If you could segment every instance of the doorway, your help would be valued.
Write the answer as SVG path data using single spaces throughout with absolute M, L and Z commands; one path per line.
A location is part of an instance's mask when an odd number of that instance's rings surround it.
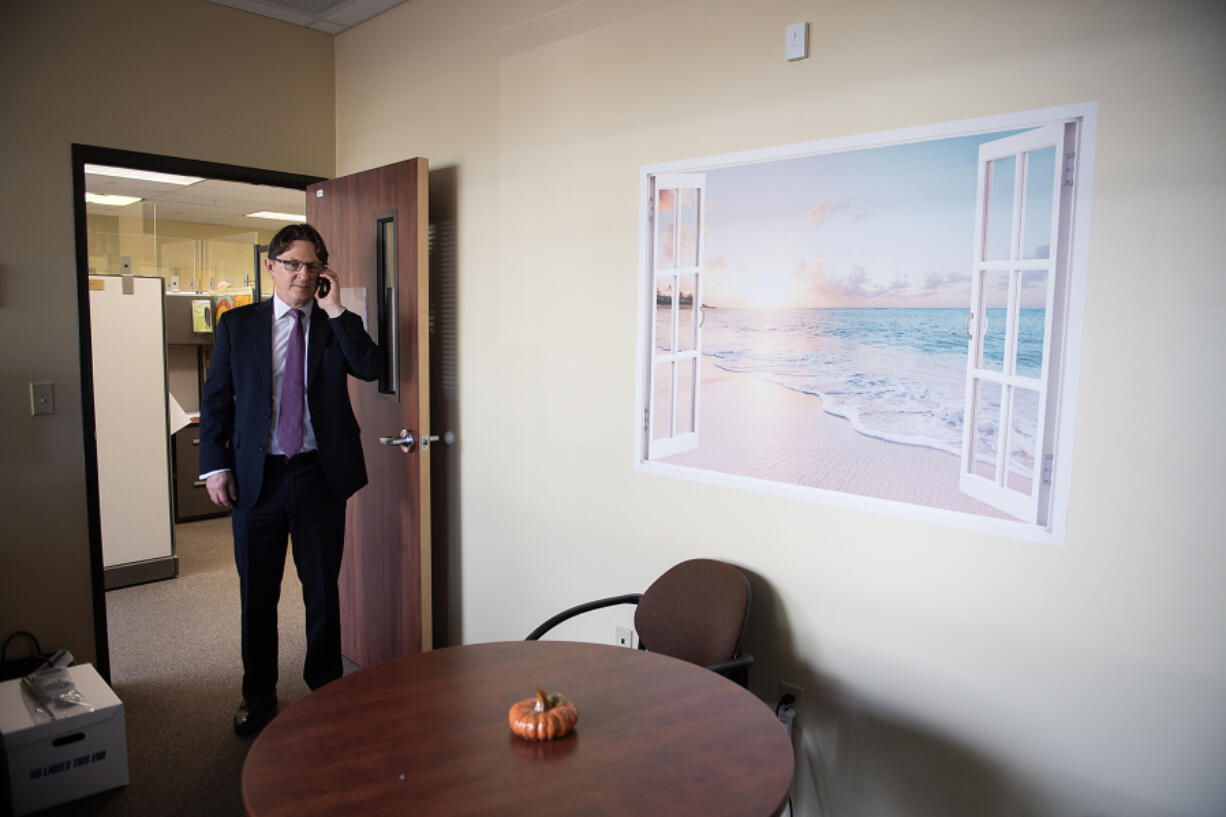
M 257 275 L 261 247 L 286 219 L 268 215 L 289 207 L 243 209 L 244 202 L 266 201 L 280 204 L 299 196 L 303 208 L 282 215 L 304 221 L 306 186 L 323 180 L 318 177 L 76 144 L 72 148 L 84 453 L 97 665 L 103 677 L 110 678 L 109 632 L 105 593 L 109 587 L 167 578 L 175 575 L 175 557 L 140 558 L 118 570 L 106 560 L 100 471 L 99 410 L 91 313 L 91 281 L 114 275 L 120 284 L 139 278 L 151 281 L 169 294 L 177 291 L 201 309 L 209 307 L 208 322 L 216 318 L 212 310 L 234 303 L 234 295 L 256 299 L 272 291 Z M 187 396 L 181 400 L 168 396 L 168 432 L 175 418 L 191 420 L 191 396 L 207 366 L 207 343 L 191 342 L 165 355 L 168 384 Z M 86 194 L 123 195 L 124 191 L 137 202 L 87 205 Z M 125 214 L 105 217 L 98 208 L 126 208 Z M 181 177 L 172 183 L 162 175 L 150 177 L 123 171 L 137 171 Z M 203 223 L 209 212 L 217 214 L 208 228 L 183 226 Z M 169 467 L 164 475 L 171 490 L 178 490 Z M 185 340 L 198 341 L 207 332 L 191 332 Z M 167 435 L 166 452 L 170 462 L 173 437 Z M 205 328 L 204 316 L 192 328 Z M 116 229 L 107 235 L 108 219 Z M 173 501 L 165 511 L 173 515 Z M 191 473 L 185 483 L 196 482 Z

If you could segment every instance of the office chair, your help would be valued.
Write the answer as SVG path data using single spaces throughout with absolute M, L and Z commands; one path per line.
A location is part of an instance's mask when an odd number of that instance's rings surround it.
M 740 570 L 726 563 L 708 559 L 692 559 L 673 566 L 653 582 L 645 592 L 621 595 L 580 604 L 550 618 L 531 632 L 525 640 L 536 640 L 560 623 L 583 613 L 620 604 L 636 604 L 634 623 L 640 639 L 639 648 L 668 655 L 703 666 L 747 687 L 748 669 L 754 657 L 740 649 L 750 609 L 751 593 L 748 581 Z

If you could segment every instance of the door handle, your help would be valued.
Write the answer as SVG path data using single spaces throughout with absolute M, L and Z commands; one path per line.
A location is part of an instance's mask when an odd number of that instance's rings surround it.
M 441 439 L 439 435 L 425 435 L 422 440 L 422 447 L 424 451 L 429 448 L 431 443 L 437 442 Z M 453 444 L 454 440 L 454 433 L 450 431 L 444 433 L 441 437 L 444 444 L 449 445 Z
M 411 430 L 406 429 L 402 429 L 396 437 L 388 437 L 384 436 L 379 438 L 380 443 L 389 446 L 399 446 L 406 453 L 410 452 L 414 449 L 416 442 L 415 436 Z
M 411 452 L 416 445 L 417 441 L 413 431 L 406 429 L 402 429 L 396 437 L 379 437 L 380 443 L 389 446 L 398 446 L 406 453 Z M 451 445 L 454 441 L 454 433 L 449 431 L 440 436 L 438 435 L 423 434 L 420 440 L 422 450 L 428 450 L 431 444 L 440 440 L 447 445 Z

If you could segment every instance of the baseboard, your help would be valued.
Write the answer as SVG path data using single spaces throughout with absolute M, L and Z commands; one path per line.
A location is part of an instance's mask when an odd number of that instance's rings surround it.
M 112 566 L 104 568 L 104 588 L 108 590 L 172 578 L 178 576 L 178 556 L 173 554 L 164 557 Z

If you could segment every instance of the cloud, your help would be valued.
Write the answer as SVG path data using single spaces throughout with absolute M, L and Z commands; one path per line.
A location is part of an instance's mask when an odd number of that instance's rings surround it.
M 828 218 L 832 209 L 827 201 L 823 201 L 815 207 L 807 211 L 805 221 L 807 230 L 817 230 Z
M 969 276 L 954 272 L 932 273 L 921 279 L 898 270 L 888 281 L 884 272 L 874 275 L 863 265 L 854 263 L 846 274 L 840 274 L 823 259 L 800 259 L 793 268 L 791 274 L 793 290 L 799 294 L 793 305 L 827 307 L 884 307 L 957 306 L 965 303 L 969 292 Z
M 675 251 L 674 230 L 664 230 L 659 237 L 659 245 L 656 251 L 657 255 L 657 259 L 675 259 Z M 672 266 L 671 260 L 667 266 Z
M 695 233 L 694 228 L 690 225 L 683 223 L 680 227 L 680 256 L 677 260 L 678 265 L 690 266 L 697 262 L 696 255 L 697 249 L 695 241 Z
M 661 189 L 658 195 L 658 214 L 674 213 L 675 209 L 675 197 L 676 191 L 673 189 Z
M 971 279 L 969 274 L 952 271 L 945 272 L 934 272 L 927 275 L 922 285 L 923 290 L 930 293 L 934 291 L 954 287 L 970 290 L 965 285 Z
M 805 226 L 807 230 L 812 231 L 818 230 L 834 215 L 839 212 L 850 209 L 852 201 L 850 198 L 834 205 L 825 199 L 805 212 Z
M 861 265 L 854 265 L 851 273 L 843 278 L 829 272 L 821 258 L 808 261 L 800 260 L 793 272 L 793 277 L 804 280 L 804 289 L 822 305 L 839 306 L 853 305 L 874 299 L 898 295 L 910 288 L 906 280 L 899 278 L 887 284 L 874 284 L 866 270 Z

